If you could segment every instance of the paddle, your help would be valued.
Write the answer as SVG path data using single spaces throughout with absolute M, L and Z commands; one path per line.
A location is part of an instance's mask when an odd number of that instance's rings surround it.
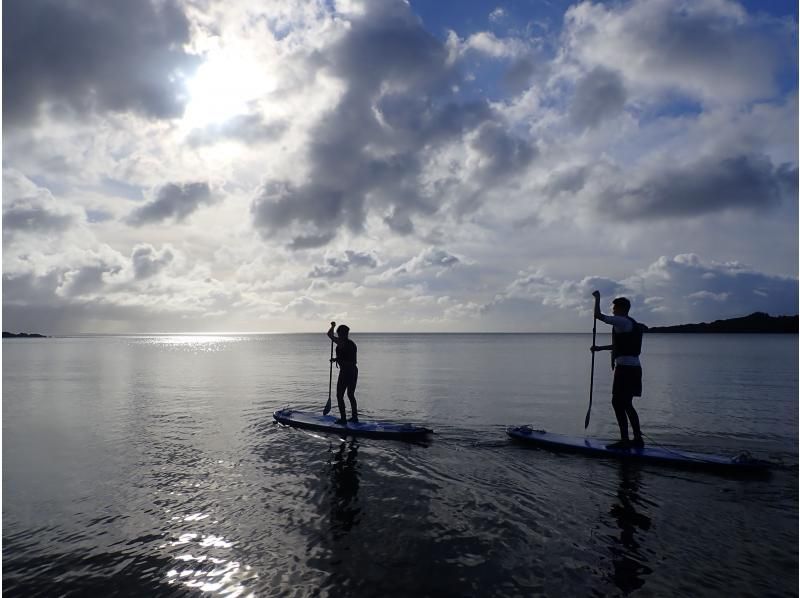
M 333 363 L 334 347 L 334 343 L 331 339 L 330 369 L 329 378 L 329 393 L 327 401 L 325 406 L 323 410 L 323 415 L 327 415 L 331 410 L 332 405 L 331 402 L 332 376 Z M 331 326 L 335 328 L 335 322 L 331 322 Z
M 593 385 L 593 378 L 595 358 L 595 351 L 592 351 L 591 368 L 590 382 L 589 401 L 589 405 L 585 419 L 585 429 L 587 429 L 589 424 L 590 419 L 590 415 L 592 403 Z M 593 315 L 592 347 L 596 346 L 595 345 L 596 339 L 596 319 Z

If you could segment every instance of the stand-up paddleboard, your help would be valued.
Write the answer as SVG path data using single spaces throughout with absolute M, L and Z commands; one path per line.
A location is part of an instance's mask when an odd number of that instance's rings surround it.
M 323 415 L 319 413 L 299 411 L 288 408 L 274 411 L 273 417 L 276 421 L 282 424 L 295 427 L 327 432 L 331 432 L 343 435 L 354 435 L 377 438 L 413 439 L 418 441 L 434 431 L 430 429 L 406 423 L 401 423 L 361 420 L 357 423 L 348 422 L 344 424 L 335 423 L 337 418 L 332 415 Z
M 513 439 L 533 445 L 554 450 L 577 452 L 589 455 L 640 462 L 659 463 L 689 468 L 704 469 L 745 473 L 762 473 L 767 471 L 770 465 L 768 462 L 754 459 L 748 455 L 731 457 L 674 450 L 661 447 L 645 447 L 640 449 L 632 448 L 626 449 L 606 448 L 606 442 L 600 440 L 566 436 L 533 429 L 528 426 L 508 427 L 507 432 Z

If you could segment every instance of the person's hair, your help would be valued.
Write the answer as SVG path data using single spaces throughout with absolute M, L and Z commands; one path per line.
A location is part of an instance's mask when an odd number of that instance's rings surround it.
M 337 334 L 345 339 L 348 338 L 349 332 L 349 327 L 343 324 L 337 328 Z
M 624 297 L 618 297 L 612 301 L 612 304 L 621 308 L 626 315 L 630 311 L 631 305 L 630 301 Z

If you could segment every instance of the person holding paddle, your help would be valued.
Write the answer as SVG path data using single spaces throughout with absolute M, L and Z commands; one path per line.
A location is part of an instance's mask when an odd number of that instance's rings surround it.
M 357 346 L 349 337 L 349 327 L 343 324 L 336 329 L 338 336 L 334 334 L 335 322 L 331 322 L 327 335 L 336 346 L 336 357 L 331 356 L 331 364 L 336 363 L 339 370 L 336 395 L 341 418 L 335 422 L 343 425 L 347 423 L 344 395 L 346 391 L 351 407 L 352 415 L 349 421 L 353 423 L 358 423 L 357 401 L 354 395 L 358 377 L 357 358 Z M 329 403 L 323 413 L 327 413 L 330 408 Z
M 628 315 L 631 304 L 626 297 L 618 297 L 612 301 L 612 315 L 604 315 L 600 309 L 600 291 L 594 291 L 594 318 L 612 326 L 612 344 L 605 346 L 592 345 L 590 349 L 593 353 L 597 351 L 612 350 L 612 369 L 614 373 L 612 391 L 612 404 L 620 431 L 620 440 L 605 447 L 624 449 L 644 447 L 638 414 L 633 406 L 633 398 L 642 396 L 642 370 L 639 358 L 641 350 L 643 332 L 646 328 Z M 628 421 L 634 436 L 632 443 L 629 438 Z

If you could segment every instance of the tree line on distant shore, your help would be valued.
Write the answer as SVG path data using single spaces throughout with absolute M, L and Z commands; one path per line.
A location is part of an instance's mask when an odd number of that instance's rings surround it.
M 32 333 L 14 333 L 3 331 L 1 336 L 4 338 L 48 338 L 44 335 Z
M 774 316 L 761 312 L 755 312 L 745 317 L 719 320 L 709 323 L 701 323 L 649 328 L 647 333 L 798 333 L 798 315 L 790 316 Z

